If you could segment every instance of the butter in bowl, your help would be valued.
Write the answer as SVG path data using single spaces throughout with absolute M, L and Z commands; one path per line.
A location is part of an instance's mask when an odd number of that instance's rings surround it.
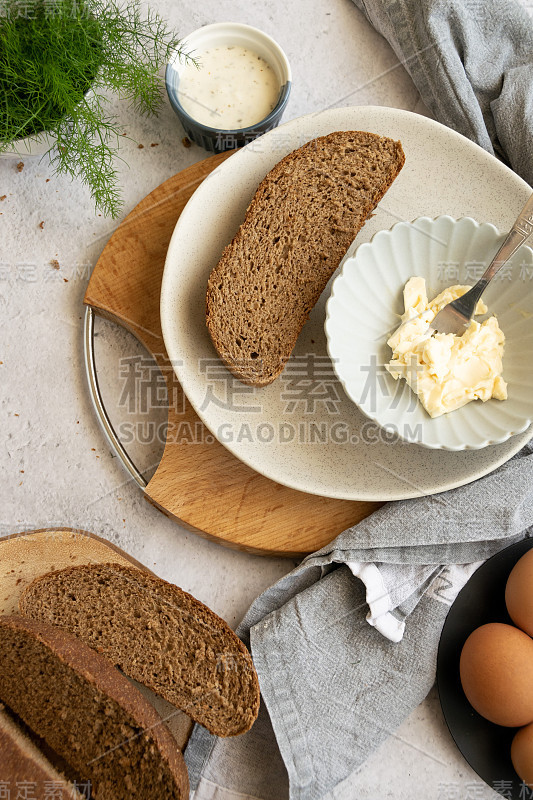
M 288 101 L 291 85 L 291 72 L 289 63 L 282 49 L 271 37 L 254 27 L 239 23 L 226 22 L 204 26 L 185 38 L 183 48 L 194 60 L 182 61 L 178 55 L 167 66 L 165 80 L 169 100 L 190 139 L 210 152 L 221 152 L 242 146 L 278 125 Z
M 446 215 L 433 219 L 422 217 L 411 223 L 399 222 L 389 231 L 379 231 L 370 242 L 359 245 L 353 257 L 346 258 L 341 272 L 335 279 L 327 306 L 325 327 L 329 354 L 345 392 L 369 418 L 404 440 L 431 448 L 457 451 L 478 449 L 503 442 L 528 428 L 533 420 L 533 378 L 527 362 L 533 349 L 533 282 L 526 278 L 533 265 L 533 250 L 523 245 L 487 289 L 469 330 L 457 340 L 451 335 L 425 339 L 424 334 L 436 312 L 449 300 L 462 294 L 489 262 L 504 238 L 493 225 L 466 217 L 456 220 Z M 418 358 L 411 369 L 413 353 Z

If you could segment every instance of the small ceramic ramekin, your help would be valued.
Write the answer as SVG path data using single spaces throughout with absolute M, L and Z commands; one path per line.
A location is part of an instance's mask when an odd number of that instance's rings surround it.
M 292 80 L 290 66 L 283 50 L 270 36 L 251 26 L 239 23 L 224 22 L 207 25 L 186 36 L 182 43 L 184 51 L 198 58 L 202 52 L 211 47 L 232 45 L 246 48 L 255 52 L 268 63 L 273 70 L 280 85 L 280 91 L 276 106 L 266 117 L 250 127 L 228 130 L 209 127 L 197 121 L 184 110 L 178 99 L 178 90 L 180 77 L 186 65 L 178 56 L 167 65 L 165 79 L 167 93 L 172 107 L 179 118 L 189 139 L 211 152 L 221 152 L 243 146 L 278 125 L 288 101 Z

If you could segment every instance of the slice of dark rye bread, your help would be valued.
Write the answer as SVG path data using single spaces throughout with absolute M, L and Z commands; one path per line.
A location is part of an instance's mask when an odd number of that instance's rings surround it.
M 6 792 L 3 796 L 7 798 L 24 797 L 24 785 L 28 788 L 27 799 L 34 800 L 82 800 L 82 795 L 77 790 L 76 786 L 68 781 L 50 762 L 29 737 L 20 724 L 9 714 L 4 706 L 0 703 L 0 784 Z
M 41 576 L 26 587 L 18 601 L 21 614 L 46 621 L 66 629 L 106 656 L 127 675 L 150 688 L 216 735 L 231 736 L 246 732 L 256 719 L 259 708 L 259 688 L 257 676 L 248 650 L 227 624 L 206 606 L 176 586 L 133 567 L 109 563 L 70 567 Z
M 185 800 L 188 796 L 188 778 L 184 760 L 173 738 L 156 711 L 133 684 L 106 659 L 64 630 L 36 620 L 11 615 L 0 617 L 0 699 L 84 780 L 89 780 L 95 800 L 129 800 L 134 797 L 150 800 Z
M 216 350 L 230 371 L 244 383 L 256 386 L 268 385 L 280 374 L 295 345 L 298 336 L 311 311 L 349 246 L 402 168 L 405 158 L 400 142 L 368 132 L 340 131 L 315 139 L 283 158 L 265 177 L 248 207 L 244 221 L 209 277 L 206 298 L 206 323 Z

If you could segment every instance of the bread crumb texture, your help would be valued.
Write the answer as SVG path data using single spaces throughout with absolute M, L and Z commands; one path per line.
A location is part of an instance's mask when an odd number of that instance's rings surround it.
M 209 277 L 206 300 L 206 323 L 216 350 L 230 371 L 244 383 L 261 387 L 271 383 L 281 372 L 311 311 L 355 236 L 401 170 L 405 159 L 400 142 L 368 132 L 342 131 L 315 139 L 286 156 L 265 176 L 248 208 L 244 221 Z
M 226 623 L 206 606 L 176 586 L 136 568 L 110 563 L 67 568 L 38 578 L 25 589 L 18 603 L 21 613 L 66 629 L 103 654 L 132 678 L 147 686 L 215 734 L 225 737 L 242 733 L 251 728 L 259 709 L 259 688 L 257 676 L 248 650 Z
M 173 738 L 155 710 L 133 685 L 106 659 L 66 632 L 47 624 L 13 615 L 0 617 L 0 698 L 31 730 L 72 767 L 82 780 L 90 781 L 95 799 L 129 800 L 134 797 L 150 800 L 185 800 L 188 796 L 188 780 L 185 764 Z

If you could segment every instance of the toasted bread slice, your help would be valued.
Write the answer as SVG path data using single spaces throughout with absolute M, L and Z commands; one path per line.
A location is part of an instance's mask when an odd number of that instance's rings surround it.
M 36 579 L 23 591 L 19 603 L 20 613 L 66 629 L 103 654 L 122 669 L 125 674 L 145 685 L 219 736 L 229 736 L 243 733 L 251 727 L 259 711 L 259 685 L 249 651 L 226 623 L 207 607 L 176 586 L 135 568 L 113 563 L 76 566 L 46 574 Z
M 244 221 L 209 277 L 206 300 L 206 322 L 212 341 L 222 360 L 234 375 L 247 385 L 262 386 L 271 383 L 281 372 L 311 311 L 349 246 L 374 208 L 384 195 L 402 168 L 405 158 L 400 142 L 368 132 L 342 131 L 315 139 L 286 156 L 264 177 L 247 211 Z
M 131 800 L 133 796 L 147 800 L 188 800 L 188 777 L 184 760 L 172 736 L 155 710 L 134 685 L 104 657 L 64 630 L 36 620 L 12 615 L 0 617 L 0 699 L 38 736 L 84 780 L 89 780 L 95 799 Z

